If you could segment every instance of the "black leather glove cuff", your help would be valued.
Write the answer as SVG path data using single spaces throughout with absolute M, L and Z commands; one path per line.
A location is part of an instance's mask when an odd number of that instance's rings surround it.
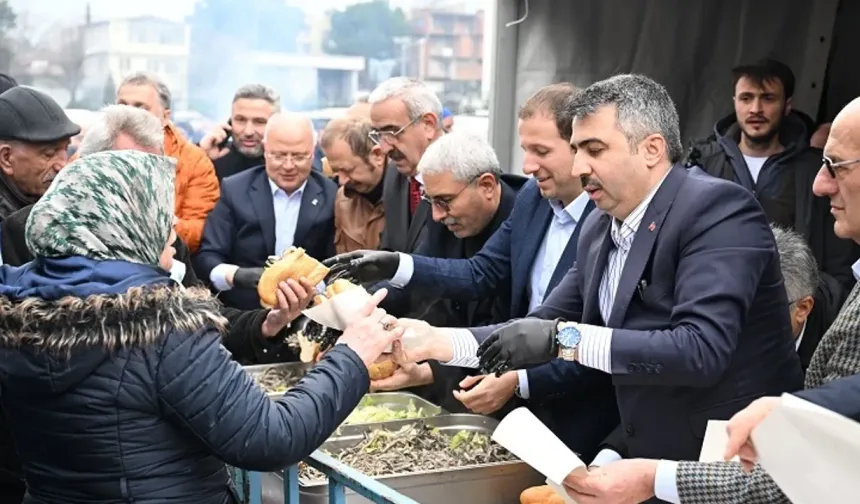
M 233 279 L 233 286 L 237 288 L 256 289 L 263 272 L 263 268 L 238 268 L 234 274 Z

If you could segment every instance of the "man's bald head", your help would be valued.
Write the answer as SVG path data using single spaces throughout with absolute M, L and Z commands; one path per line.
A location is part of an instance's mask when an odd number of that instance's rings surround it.
M 264 135 L 264 140 L 273 134 L 278 135 L 285 131 L 291 131 L 294 135 L 303 134 L 310 135 L 312 143 L 314 139 L 314 126 L 312 120 L 307 116 L 299 113 L 291 112 L 279 112 L 272 115 L 269 119 L 267 123 Z
M 834 229 L 836 236 L 845 239 L 850 239 L 860 243 L 860 98 L 853 100 L 839 112 L 832 124 L 824 149 L 825 160 L 814 181 L 813 191 L 816 195 L 830 198 L 831 212 L 835 220 Z
M 297 113 L 287 112 L 273 114 L 268 120 L 263 141 L 266 161 L 266 171 L 270 179 L 280 188 L 290 194 L 301 187 L 307 179 L 310 173 L 313 160 L 315 141 L 315 133 L 312 121 L 307 116 Z

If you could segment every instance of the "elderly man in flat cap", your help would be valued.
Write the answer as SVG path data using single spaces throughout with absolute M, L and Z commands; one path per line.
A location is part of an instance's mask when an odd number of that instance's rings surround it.
M 68 118 L 61 107 L 50 97 L 32 88 L 15 86 L 0 94 L 0 191 L 0 222 L 12 213 L 36 202 L 47 189 L 56 175 L 67 163 L 67 148 L 71 138 L 82 130 Z

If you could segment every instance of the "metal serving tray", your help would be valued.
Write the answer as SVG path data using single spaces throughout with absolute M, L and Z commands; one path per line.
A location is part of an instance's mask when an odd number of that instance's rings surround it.
M 243 366 L 243 369 L 253 378 L 269 369 L 285 369 L 289 371 L 292 376 L 295 376 L 296 382 L 302 378 L 313 366 L 313 363 L 293 362 L 286 363 L 259 365 Z M 283 396 L 285 392 L 271 392 L 266 394 L 271 398 L 279 398 Z
M 420 411 L 421 416 L 417 418 L 425 418 L 438 416 L 444 414 L 448 414 L 442 408 L 412 393 L 400 392 L 382 392 L 378 393 L 371 393 L 364 396 L 355 410 L 368 406 L 378 406 L 387 408 L 393 411 L 406 411 L 410 408 L 410 404 L 414 405 L 414 408 Z M 348 423 L 349 418 L 335 433 L 336 436 L 360 434 L 364 431 L 365 426 L 381 425 L 385 425 L 391 422 L 361 423 Z M 393 422 L 401 422 L 405 420 L 397 420 Z M 406 421 L 416 419 L 406 419 Z
M 545 478 L 520 460 L 407 474 L 397 474 L 378 477 L 376 480 L 423 504 L 443 504 L 458 503 L 481 504 L 519 504 L 519 494 L 528 487 L 544 484 Z M 408 424 L 422 423 L 453 435 L 461 430 L 476 431 L 491 435 L 498 423 L 495 419 L 479 415 L 455 414 L 416 420 L 403 420 L 359 426 L 343 426 L 341 435 L 329 439 L 321 448 L 332 453 L 361 441 L 365 432 L 381 428 L 396 430 Z M 300 504 L 325 504 L 329 502 L 328 481 L 300 482 Z M 264 489 L 267 503 L 272 498 L 283 497 L 283 473 L 272 473 L 264 476 Z M 347 489 L 346 504 L 363 504 L 372 502 Z

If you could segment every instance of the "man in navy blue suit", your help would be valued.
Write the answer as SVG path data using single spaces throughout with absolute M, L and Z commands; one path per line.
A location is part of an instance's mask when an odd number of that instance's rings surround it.
M 298 114 L 278 113 L 269 118 L 264 138 L 265 164 L 222 180 L 221 198 L 206 220 L 201 247 L 195 260 L 198 276 L 209 280 L 227 306 L 245 310 L 260 307 L 255 287 L 268 256 L 281 254 L 291 246 L 303 247 L 310 256 L 321 260 L 334 255 L 334 204 L 337 185 L 323 175 L 312 170 L 314 135 L 312 122 L 306 117 Z
M 592 85 L 573 100 L 573 174 L 582 178 L 585 190 L 600 209 L 586 219 L 579 244 L 580 262 L 532 315 L 501 328 L 476 329 L 457 338 L 476 347 L 482 366 L 493 370 L 534 364 L 559 356 L 611 375 L 615 386 L 627 456 L 697 460 L 708 419 L 726 419 L 759 397 L 794 390 L 802 383 L 801 365 L 793 345 L 785 291 L 775 241 L 763 211 L 751 193 L 695 169 L 688 171 L 678 164 L 682 153 L 676 108 L 665 89 L 651 79 L 636 75 L 620 75 Z
M 393 284 L 428 298 L 442 298 L 465 302 L 475 299 L 492 297 L 499 290 L 511 292 L 511 316 L 522 317 L 539 305 L 575 262 L 581 224 L 593 207 L 578 180 L 570 171 L 573 159 L 569 145 L 572 120 L 565 107 L 577 90 L 572 85 L 564 83 L 545 87 L 528 99 L 519 112 L 518 132 L 524 153 L 524 173 L 534 177 L 520 191 L 509 217 L 476 255 L 469 259 L 441 259 L 392 253 L 364 251 L 340 256 L 328 262 L 336 268 L 348 268 L 360 280 L 370 282 L 391 278 Z M 469 409 L 482 414 L 490 414 L 502 408 L 515 394 L 524 399 L 561 438 L 581 454 L 593 454 L 597 444 L 617 423 L 617 412 L 609 377 L 598 371 L 588 370 L 577 364 L 557 360 L 545 365 L 507 373 L 501 376 L 469 377 L 460 386 L 471 390 L 453 392 Z M 389 381 L 403 387 L 413 383 L 410 379 L 428 375 L 430 363 L 415 368 L 405 367 Z M 574 389 L 566 383 L 570 375 L 587 377 Z M 416 377 L 404 376 L 406 370 L 414 371 Z M 391 388 L 391 383 L 375 383 L 380 387 Z

